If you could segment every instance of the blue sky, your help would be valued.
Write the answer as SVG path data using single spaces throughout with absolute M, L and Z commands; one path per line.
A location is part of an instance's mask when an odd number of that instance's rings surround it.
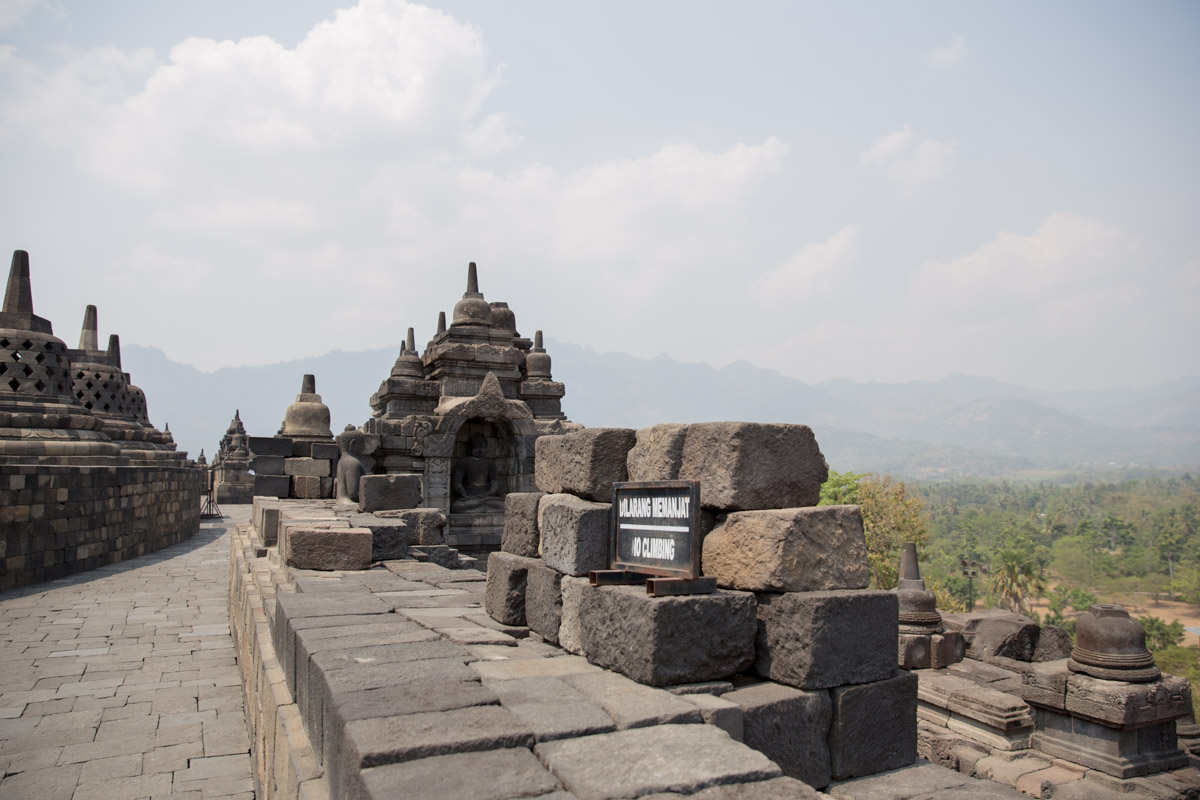
M 429 6 L 372 0 L 349 6 L 320 2 L 0 2 L 0 244 L 31 251 L 36 308 L 73 345 L 85 303 L 99 304 L 102 337 L 111 332 L 205 369 L 397 344 L 410 324 L 424 343 L 464 289 L 466 261 L 477 260 L 485 296 L 511 303 L 520 329 L 605 350 L 723 364 L 740 358 L 807 381 L 935 379 L 958 370 L 1049 389 L 1137 386 L 1197 373 L 1200 291 L 1200 147 L 1200 7 L 1193 3 L 656 3 L 446 2 Z

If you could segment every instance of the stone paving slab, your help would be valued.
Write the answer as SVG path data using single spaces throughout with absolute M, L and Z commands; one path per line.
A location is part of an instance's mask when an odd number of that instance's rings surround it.
M 254 798 L 249 739 L 243 712 L 241 681 L 230 634 L 227 590 L 230 538 L 227 528 L 249 517 L 249 506 L 225 506 L 226 520 L 207 524 L 190 540 L 141 557 L 53 581 L 0 593 L 0 797 L 57 800 L 108 800 L 145 797 Z

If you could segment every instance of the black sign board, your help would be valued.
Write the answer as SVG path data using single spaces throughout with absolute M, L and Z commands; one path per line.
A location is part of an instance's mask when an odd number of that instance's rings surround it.
M 699 481 L 616 482 L 613 488 L 612 525 L 610 552 L 611 569 L 690 580 L 699 577 L 701 550 L 699 538 L 700 492 Z

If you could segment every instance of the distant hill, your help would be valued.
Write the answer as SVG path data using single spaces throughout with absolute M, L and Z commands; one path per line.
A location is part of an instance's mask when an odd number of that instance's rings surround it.
M 737 420 L 805 423 L 812 427 L 833 469 L 887 473 L 930 480 L 1108 470 L 1200 469 L 1200 378 L 1185 379 L 1142 390 L 1122 388 L 1101 391 L 1052 393 L 959 373 L 941 380 L 898 383 L 831 381 L 811 385 L 741 361 L 719 369 L 703 364 L 678 362 L 663 356 L 647 359 L 548 340 L 555 378 L 567 384 L 563 408 L 571 419 L 589 426 L 642 427 L 662 422 Z M 195 458 L 202 446 L 210 457 L 236 408 L 251 435 L 274 435 L 299 389 L 303 373 L 316 374 L 318 392 L 330 408 L 334 432 L 370 418 L 369 398 L 389 371 L 400 346 L 348 353 L 336 351 L 317 357 L 254 367 L 224 368 L 208 374 L 174 362 L 155 348 L 127 344 L 123 349 L 125 367 L 148 395 L 151 419 L 158 425 L 169 422 L 178 444 Z

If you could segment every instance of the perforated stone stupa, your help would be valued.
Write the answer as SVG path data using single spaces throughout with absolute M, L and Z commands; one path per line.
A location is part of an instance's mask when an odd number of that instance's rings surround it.
M 480 290 L 476 264 L 469 264 L 466 291 L 455 306 L 448 327 L 444 313 L 440 314 L 436 333 L 419 356 L 412 328 L 392 369 L 370 400 L 373 416 L 361 427 L 365 435 L 364 460 L 376 474 L 412 474 L 421 477 L 422 506 L 441 510 L 450 517 L 446 543 L 468 553 L 498 549 L 503 531 L 503 496 L 509 493 L 533 491 L 534 443 L 540 436 L 560 434 L 578 428 L 560 409 L 566 387 L 552 378 L 551 361 L 538 330 L 534 341 L 519 335 L 515 314 L 506 302 L 488 302 Z

